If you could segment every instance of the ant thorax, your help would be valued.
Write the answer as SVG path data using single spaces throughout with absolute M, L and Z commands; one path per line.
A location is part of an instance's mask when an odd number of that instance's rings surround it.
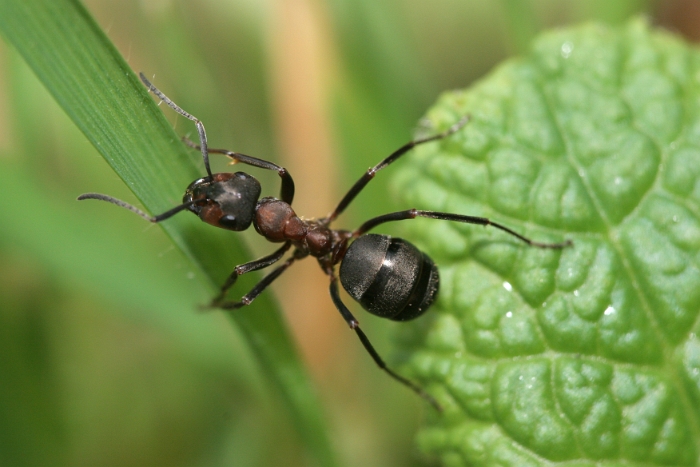
M 277 243 L 289 241 L 300 251 L 317 258 L 321 258 L 332 253 L 335 259 L 340 251 L 344 252 L 348 241 L 351 237 L 351 233 L 347 231 L 337 231 L 330 228 L 321 220 L 312 219 L 306 220 L 299 217 L 288 203 L 272 197 L 265 197 L 258 202 L 256 208 L 254 226 L 257 232 L 268 240 Z

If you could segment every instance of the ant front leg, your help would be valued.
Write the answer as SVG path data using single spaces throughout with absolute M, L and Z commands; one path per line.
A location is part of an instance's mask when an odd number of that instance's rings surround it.
M 413 219 L 420 217 L 459 222 L 493 227 L 505 232 L 534 247 L 552 249 L 560 249 L 573 245 L 572 241 L 568 240 L 558 243 L 546 243 L 534 241 L 520 234 L 501 224 L 492 221 L 487 218 L 463 215 L 458 214 L 411 209 L 409 210 L 396 212 L 387 214 L 370 219 L 353 232 L 353 237 L 356 238 L 381 224 L 388 222 Z
M 388 367 L 371 343 L 369 339 L 361 329 L 358 322 L 347 307 L 341 300 L 338 290 L 337 279 L 331 270 L 329 273 L 331 281 L 330 288 L 331 297 L 336 307 L 343 317 L 351 329 L 355 331 L 363 346 L 381 370 L 385 371 L 392 378 L 410 389 L 433 406 L 437 411 L 442 411 L 442 408 L 434 398 L 413 382 L 396 373 Z
M 212 179 L 212 173 L 210 167 L 208 155 L 207 138 L 205 129 L 203 123 L 197 118 L 180 107 L 169 98 L 149 81 L 141 71 L 139 76 L 144 85 L 160 99 L 164 102 L 176 112 L 194 122 L 196 126 L 201 144 L 199 147 L 209 179 Z
M 285 168 L 268 161 L 243 154 L 223 149 L 216 149 L 208 148 L 208 153 L 214 153 L 223 154 L 232 159 L 231 164 L 242 163 L 256 167 L 277 172 L 281 179 L 280 199 L 288 204 L 292 204 L 295 191 L 295 187 L 293 179 Z M 184 136 L 183 140 L 187 145 L 200 151 L 201 147 Z

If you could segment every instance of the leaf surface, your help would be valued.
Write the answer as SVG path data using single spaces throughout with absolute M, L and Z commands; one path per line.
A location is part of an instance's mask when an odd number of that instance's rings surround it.
M 546 465 L 556 461 L 576 465 L 697 465 L 700 439 L 700 346 L 698 316 L 700 308 L 700 53 L 667 33 L 652 30 L 640 19 L 617 29 L 593 24 L 547 33 L 536 40 L 527 57 L 506 62 L 472 89 L 445 94 L 427 116 L 437 130 L 469 113 L 474 118 L 465 129 L 449 139 L 418 150 L 395 176 L 395 190 L 410 207 L 488 217 L 538 241 L 573 240 L 574 246 L 560 251 L 531 248 L 501 232 L 469 225 L 423 220 L 409 223 L 410 236 L 440 264 L 440 297 L 430 317 L 404 329 L 404 346 L 413 352 L 407 367 L 445 407 L 445 413 L 433 415 L 418 437 L 423 451 L 440 457 L 445 465 Z

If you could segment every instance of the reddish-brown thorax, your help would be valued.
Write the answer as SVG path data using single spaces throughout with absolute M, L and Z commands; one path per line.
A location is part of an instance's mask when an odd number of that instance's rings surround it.
M 317 258 L 322 258 L 332 253 L 331 264 L 335 264 L 339 261 L 347 248 L 348 240 L 353 236 L 349 231 L 331 229 L 321 220 L 306 220 L 299 218 L 289 204 L 276 198 L 263 198 L 257 203 L 254 226 L 257 232 L 272 242 L 280 242 L 291 241 L 296 248 Z

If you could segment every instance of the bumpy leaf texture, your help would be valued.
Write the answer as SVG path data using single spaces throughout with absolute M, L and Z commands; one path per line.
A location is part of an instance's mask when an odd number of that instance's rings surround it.
M 534 466 L 564 463 L 568 466 L 699 465 L 700 443 L 700 104 L 700 53 L 666 32 L 652 31 L 643 20 L 619 28 L 591 25 L 547 33 L 535 41 L 529 56 L 505 63 L 472 89 L 445 94 L 428 115 L 434 128 L 444 128 L 468 113 L 474 118 L 458 135 L 416 151 L 397 171 L 394 186 L 402 201 L 412 207 L 490 217 L 538 241 L 573 240 L 574 246 L 560 251 L 532 248 L 495 229 L 431 220 L 410 221 L 406 236 L 427 250 L 441 268 L 440 300 L 426 316 L 402 329 L 404 345 L 411 355 L 404 368 L 445 406 L 442 414 L 432 413 L 418 438 L 421 449 L 447 465 Z

